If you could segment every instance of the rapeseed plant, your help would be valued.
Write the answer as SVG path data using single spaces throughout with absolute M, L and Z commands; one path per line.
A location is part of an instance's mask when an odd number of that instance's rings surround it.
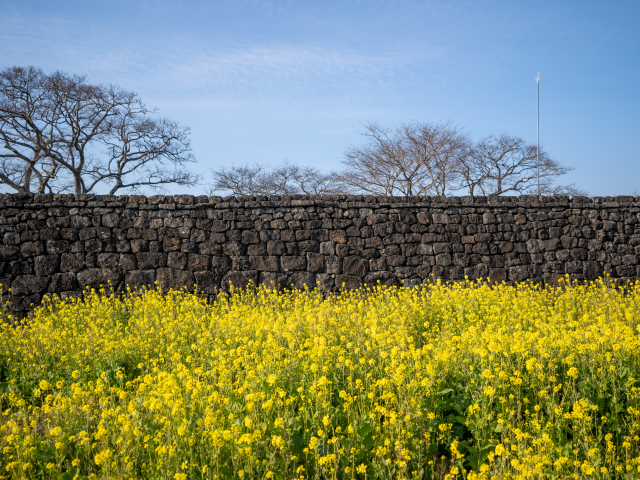
M 544 288 L 528 285 L 508 286 L 474 282 L 446 285 L 435 283 L 419 289 L 374 287 L 327 297 L 314 290 L 277 293 L 261 287 L 219 296 L 213 305 L 188 292 L 149 290 L 119 296 L 88 292 L 83 300 L 51 300 L 39 308 L 32 319 L 6 319 L 0 328 L 0 478 L 135 478 L 410 479 L 640 478 L 640 407 L 638 386 L 640 350 L 640 284 L 616 288 L 602 280 L 586 285 L 567 282 L 565 288 Z

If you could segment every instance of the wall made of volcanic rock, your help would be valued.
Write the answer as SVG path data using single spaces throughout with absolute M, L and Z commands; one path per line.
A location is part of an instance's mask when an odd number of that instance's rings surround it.
M 108 284 L 117 290 L 157 284 L 164 289 L 194 287 L 210 296 L 233 285 L 241 287 L 251 281 L 281 288 L 315 286 L 331 291 L 368 284 L 415 285 L 437 278 L 449 281 L 490 277 L 494 281 L 518 282 L 526 280 L 553 283 L 567 273 L 574 279 L 592 280 L 606 272 L 616 279 L 640 278 L 640 197 L 453 197 L 287 196 L 273 197 L 115 196 L 32 195 L 0 194 L 0 280 L 5 291 L 11 286 L 10 309 L 18 316 L 24 315 L 47 294 L 78 297 L 85 287 L 96 288 Z

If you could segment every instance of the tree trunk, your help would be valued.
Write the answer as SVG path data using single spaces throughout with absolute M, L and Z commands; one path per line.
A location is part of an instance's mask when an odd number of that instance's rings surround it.
M 84 193 L 82 187 L 81 179 L 80 179 L 79 175 L 78 175 L 74 173 L 74 185 L 75 195 L 80 195 Z

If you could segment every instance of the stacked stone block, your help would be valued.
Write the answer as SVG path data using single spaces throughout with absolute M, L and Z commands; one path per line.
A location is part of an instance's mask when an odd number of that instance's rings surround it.
M 109 285 L 117 291 L 157 283 L 164 289 L 195 288 L 208 295 L 253 281 L 277 288 L 319 286 L 327 291 L 375 284 L 412 286 L 438 278 L 449 281 L 490 277 L 494 281 L 517 282 L 528 280 L 551 283 L 568 273 L 573 279 L 592 280 L 606 272 L 616 279 L 637 279 L 640 275 L 640 197 L 455 197 L 285 196 L 261 197 L 153 196 L 38 195 L 0 194 L 0 273 L 4 291 L 11 287 L 10 308 L 18 316 L 24 315 L 47 294 L 78 297 L 84 289 Z

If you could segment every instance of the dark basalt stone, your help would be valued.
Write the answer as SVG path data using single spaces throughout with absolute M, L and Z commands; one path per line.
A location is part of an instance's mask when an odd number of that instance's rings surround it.
M 396 285 L 415 286 L 435 278 L 451 281 L 489 277 L 492 282 L 534 281 L 555 284 L 567 274 L 574 280 L 592 280 L 607 272 L 614 279 L 640 279 L 640 197 L 583 198 L 522 196 L 518 197 L 377 197 L 367 196 L 197 197 L 189 195 L 141 197 L 143 196 L 0 195 L 0 273 L 4 291 L 11 287 L 10 309 L 24 315 L 46 293 L 77 297 L 85 287 L 97 288 L 110 282 L 115 291 L 145 286 L 154 288 L 156 279 L 163 289 L 195 288 L 208 296 L 229 290 L 230 285 L 241 288 L 252 282 L 275 288 L 320 288 L 326 292 L 366 285 Z

